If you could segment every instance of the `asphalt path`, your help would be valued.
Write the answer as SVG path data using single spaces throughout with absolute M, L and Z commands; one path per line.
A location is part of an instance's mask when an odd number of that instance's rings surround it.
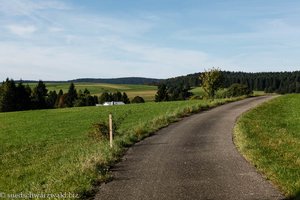
M 159 131 L 154 136 L 147 138 L 128 149 L 121 162 L 111 169 L 114 177 L 111 182 L 101 185 L 95 199 L 99 200 L 122 199 L 139 199 L 144 200 L 151 199 L 168 199 L 172 200 L 181 199 L 235 199 L 240 200 L 247 199 L 251 200 L 284 199 L 284 197 L 271 183 L 267 181 L 240 155 L 235 146 L 232 139 L 233 128 L 236 120 L 242 113 L 273 97 L 268 96 L 245 99 L 241 101 L 231 103 L 206 111 L 190 116 Z

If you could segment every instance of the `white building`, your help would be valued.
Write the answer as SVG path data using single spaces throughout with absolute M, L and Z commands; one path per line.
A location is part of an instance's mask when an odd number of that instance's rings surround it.
M 120 105 L 125 105 L 125 103 L 121 101 L 113 101 L 111 102 L 105 102 L 104 101 L 103 106 L 107 106 Z

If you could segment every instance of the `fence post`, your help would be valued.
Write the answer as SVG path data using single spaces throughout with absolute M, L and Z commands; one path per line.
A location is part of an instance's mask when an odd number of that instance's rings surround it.
M 109 130 L 110 142 L 110 146 L 112 149 L 113 143 L 113 136 L 112 121 L 112 114 L 109 114 Z

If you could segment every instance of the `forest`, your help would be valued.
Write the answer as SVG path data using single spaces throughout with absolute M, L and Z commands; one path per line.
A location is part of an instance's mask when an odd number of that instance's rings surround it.
M 267 93 L 277 93 L 281 94 L 292 93 L 300 93 L 300 71 L 288 72 L 265 72 L 253 73 L 237 72 L 221 71 L 222 78 L 222 82 L 221 87 L 226 88 L 230 87 L 232 84 L 237 83 L 245 85 L 251 90 L 263 91 Z M 201 85 L 201 81 L 199 77 L 200 77 L 201 73 L 190 74 L 185 76 L 181 76 L 173 78 L 167 79 L 161 82 L 161 84 L 165 84 L 169 88 L 184 87 L 182 88 L 196 87 Z
M 47 87 L 43 81 L 39 81 L 36 86 L 32 89 L 27 85 L 25 85 L 21 82 L 16 83 L 13 79 L 6 79 L 0 87 L 0 112 L 20 111 L 24 110 L 45 109 L 71 107 L 94 106 L 100 102 L 102 103 L 106 101 L 122 101 L 127 104 L 131 102 L 125 92 L 121 93 L 122 92 L 109 93 L 105 92 L 99 97 L 91 94 L 89 90 L 87 89 L 77 91 L 75 87 L 74 83 L 71 82 L 67 93 L 65 93 L 60 89 L 58 93 L 55 91 L 48 91 Z M 132 103 L 140 103 L 134 101 Z

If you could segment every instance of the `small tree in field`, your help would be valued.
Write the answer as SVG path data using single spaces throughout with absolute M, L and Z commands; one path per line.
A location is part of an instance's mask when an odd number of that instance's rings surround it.
M 16 111 L 16 102 L 17 98 L 16 94 L 17 88 L 15 83 L 13 79 L 9 80 L 8 77 L 5 82 L 3 82 L 1 87 L 0 88 L 0 112 Z
M 102 105 L 105 101 L 106 102 L 114 100 L 112 99 L 112 95 L 111 94 L 107 92 L 103 92 L 99 98 L 99 101 Z
M 247 85 L 240 84 L 236 83 L 235 83 L 231 85 L 226 92 L 226 96 L 229 97 L 235 97 L 244 95 L 249 96 L 253 93 L 247 86 Z
M 43 109 L 47 108 L 46 99 L 48 91 L 46 88 L 46 86 L 43 81 L 40 80 L 37 85 L 33 90 L 32 99 L 33 103 L 33 107 L 36 109 Z
M 67 107 L 73 107 L 74 105 L 74 103 L 77 98 L 77 92 L 75 88 L 75 86 L 73 82 L 71 82 L 67 95 L 67 98 L 65 99 L 65 103 Z
M 206 94 L 208 98 L 214 98 L 216 90 L 217 91 L 221 85 L 222 81 L 221 73 L 219 69 L 217 68 L 213 68 L 208 71 L 206 71 L 200 75 L 200 78 L 202 82 L 202 87 Z
M 167 86 L 165 84 L 161 84 L 158 86 L 158 90 L 155 96 L 155 102 L 168 101 L 169 101 L 169 96 Z
M 136 96 L 136 98 L 135 96 L 131 102 L 134 103 L 145 103 L 144 99 L 142 97 L 138 96 Z
M 129 104 L 130 102 L 130 101 L 126 93 L 124 91 L 122 95 L 122 100 L 125 104 Z
M 112 94 L 113 101 L 122 101 L 122 93 L 118 91 Z

